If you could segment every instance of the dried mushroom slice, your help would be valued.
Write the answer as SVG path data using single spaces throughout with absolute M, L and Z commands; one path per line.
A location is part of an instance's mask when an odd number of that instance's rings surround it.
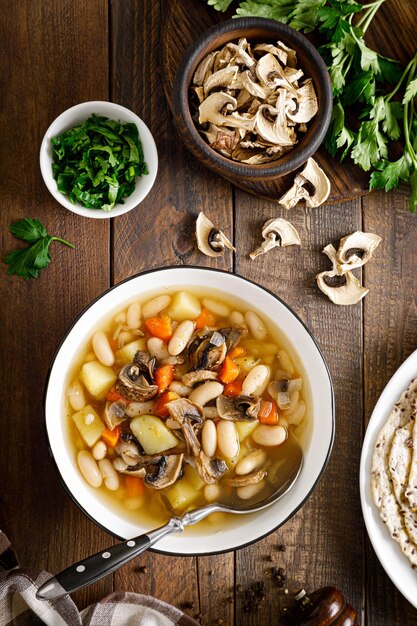
M 255 259 L 256 257 L 265 253 L 275 247 L 283 247 L 291 245 L 301 245 L 301 241 L 298 233 L 294 226 L 289 222 L 281 218 L 268 220 L 264 225 L 262 231 L 262 236 L 264 239 L 260 247 L 249 255 L 251 259 Z
M 378 235 L 371 233 L 367 233 L 360 231 L 356 232 L 341 239 L 337 254 L 338 270 L 342 273 L 362 266 L 370 260 L 374 251 L 380 243 L 381 239 Z
M 319 166 L 313 158 L 309 158 L 303 170 L 295 177 L 293 186 L 277 201 L 285 208 L 289 209 L 293 208 L 300 201 L 304 199 L 307 207 L 312 208 L 319 206 L 326 201 L 330 193 L 330 182 L 324 171 Z
M 306 123 L 317 113 L 317 99 L 311 78 L 304 80 L 303 71 L 297 67 L 296 52 L 278 41 L 276 45 L 264 43 L 255 44 L 253 50 L 245 37 L 236 42 L 230 42 L 201 61 L 195 72 L 190 90 L 190 103 L 195 112 L 193 118 L 211 147 L 226 157 L 242 163 L 259 164 L 274 161 L 293 148 L 298 140 L 298 134 L 307 132 Z
M 214 224 L 207 218 L 203 212 L 200 212 L 196 222 L 196 233 L 197 245 L 200 251 L 204 254 L 211 257 L 218 257 L 224 253 L 225 247 L 235 252 L 235 248 L 223 232 L 215 228 Z
M 340 275 L 333 271 L 325 271 L 317 275 L 316 278 L 319 289 L 333 302 L 338 305 L 352 305 L 358 302 L 367 294 L 369 290 L 361 286 L 359 280 L 350 272 Z
M 224 115 L 224 111 L 232 111 L 236 109 L 237 102 L 235 98 L 223 92 L 217 92 L 208 96 L 199 106 L 199 120 L 200 124 L 208 122 L 221 125 L 226 122 L 226 116 Z

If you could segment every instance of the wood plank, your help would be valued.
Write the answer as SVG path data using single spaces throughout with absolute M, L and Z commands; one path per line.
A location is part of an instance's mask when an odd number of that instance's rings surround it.
M 1 416 L 2 432 L 8 435 L 0 457 L 3 527 L 13 542 L 24 566 L 56 572 L 84 556 L 109 544 L 109 538 L 81 513 L 60 485 L 55 467 L 49 456 L 43 431 L 42 402 L 43 387 L 49 365 L 61 339 L 75 317 L 92 299 L 109 286 L 109 222 L 85 219 L 66 211 L 49 194 L 40 176 L 38 156 L 42 136 L 53 119 L 65 109 L 83 100 L 108 98 L 107 1 L 65 0 L 55 3 L 38 0 L 3 0 L 0 28 L 0 52 L 4 79 L 8 84 L 2 89 L 0 162 L 2 166 L 2 242 L 4 252 L 19 247 L 19 242 L 6 232 L 9 222 L 26 217 L 39 218 L 51 233 L 64 237 L 76 245 L 76 252 L 53 243 L 51 266 L 37 279 L 27 283 L 21 278 L 3 275 L 1 288 L 3 345 L 0 356 L 3 389 L 8 389 L 3 396 Z M 108 579 L 75 596 L 81 606 L 111 590 L 113 581 Z
M 365 420 L 367 424 L 379 396 L 393 373 L 417 346 L 417 311 L 416 307 L 417 289 L 417 276 L 415 272 L 415 243 L 417 232 L 417 218 L 408 211 L 408 193 L 403 188 L 399 192 L 389 194 L 379 193 L 370 195 L 364 203 L 364 230 L 378 234 L 382 237 L 382 241 L 371 262 L 364 269 L 366 285 L 371 290 L 365 300 L 364 349 L 365 357 L 364 382 Z M 381 566 L 370 544 L 367 539 L 367 624 L 382 626 L 399 626 L 416 623 L 417 612 L 395 588 Z
M 112 99 L 134 110 L 148 125 L 156 140 L 159 156 L 159 171 L 154 187 L 144 202 L 132 212 L 115 220 L 113 234 L 113 276 L 116 283 L 130 275 L 153 267 L 183 264 L 194 264 L 227 269 L 232 269 L 232 257 L 230 253 L 216 259 L 208 259 L 198 252 L 194 238 L 194 223 L 199 211 L 204 210 L 213 221 L 230 234 L 233 230 L 232 203 L 232 191 L 229 184 L 216 178 L 191 157 L 182 146 L 175 132 L 162 88 L 163 78 L 159 65 L 160 57 L 159 40 L 162 20 L 160 3 L 150 0 L 129 0 L 122 3 L 111 2 L 112 62 Z M 191 615 L 201 614 L 203 623 L 211 623 L 212 618 L 219 617 L 217 595 L 211 591 L 211 578 L 205 574 L 212 569 L 219 571 L 218 582 L 224 585 L 233 580 L 233 554 L 222 557 L 221 567 L 216 557 L 207 557 L 198 559 L 169 557 L 147 552 L 137 563 L 126 566 L 114 575 L 116 588 L 152 594 L 183 608 Z M 138 565 L 148 568 L 148 574 L 138 579 L 134 572 Z M 227 605 L 228 615 L 233 615 L 233 605 Z M 189 602 L 194 606 L 187 609 Z
M 238 253 L 236 271 L 268 288 L 281 297 L 298 313 L 314 334 L 330 367 L 336 394 L 336 438 L 330 463 L 318 487 L 306 504 L 286 525 L 261 542 L 237 552 L 236 559 L 236 582 L 244 591 L 237 594 L 237 622 L 240 626 L 275 623 L 280 610 L 288 600 L 273 581 L 270 572 L 272 566 L 282 567 L 286 574 L 288 587 L 292 592 L 302 587 L 310 590 L 330 584 L 338 586 L 354 606 L 360 611 L 362 599 L 362 562 L 363 538 L 357 530 L 358 521 L 361 517 L 357 478 L 361 444 L 362 416 L 361 381 L 362 371 L 361 304 L 351 307 L 336 307 L 316 288 L 315 275 L 331 265 L 321 251 L 326 244 L 332 242 L 336 245 L 341 237 L 359 228 L 361 224 L 360 201 L 309 210 L 295 209 L 290 212 L 279 212 L 273 204 L 260 201 L 238 191 L 236 199 L 236 216 L 235 237 Z M 266 220 L 280 216 L 291 221 L 299 232 L 303 246 L 274 250 L 252 262 L 247 255 L 259 244 L 262 225 Z M 256 580 L 266 581 L 266 600 L 260 604 L 259 612 L 244 612 L 246 589 Z M 279 552 L 278 544 L 286 545 L 286 552 Z

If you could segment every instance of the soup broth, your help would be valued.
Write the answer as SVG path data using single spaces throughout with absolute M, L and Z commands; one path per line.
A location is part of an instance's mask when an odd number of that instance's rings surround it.
M 99 493 L 108 507 L 149 528 L 162 524 L 173 514 L 180 514 L 214 500 L 239 505 L 261 500 L 276 489 L 291 458 L 295 442 L 306 446 L 311 426 L 309 389 L 301 362 L 280 330 L 258 312 L 236 299 L 228 300 L 223 294 L 181 290 L 166 291 L 131 302 L 99 326 L 72 366 L 67 387 L 66 408 L 68 432 L 76 464 L 87 483 Z M 205 523 L 212 526 L 224 524 L 224 514 L 213 514 Z

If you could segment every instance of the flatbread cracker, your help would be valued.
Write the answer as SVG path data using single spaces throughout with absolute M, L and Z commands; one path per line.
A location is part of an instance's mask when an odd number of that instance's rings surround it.
M 407 488 L 405 494 L 411 508 L 417 510 L 417 418 L 414 422 L 414 426 L 412 436 L 412 457 L 408 479 L 408 483 Z
M 411 508 L 405 495 L 412 456 L 412 452 L 411 448 L 408 444 L 411 438 L 415 422 L 415 414 L 411 420 L 402 428 L 396 430 L 389 456 L 389 469 L 395 496 L 400 508 L 401 515 L 403 516 L 405 528 L 411 540 L 416 544 L 417 542 L 417 516 Z
M 377 438 L 373 455 L 371 478 L 371 488 L 375 504 L 380 510 L 380 515 L 391 535 L 400 545 L 401 549 L 413 565 L 417 569 L 417 545 L 412 542 L 405 528 L 405 523 L 393 490 L 389 472 L 389 454 L 396 430 L 403 427 L 409 422 L 414 410 L 414 403 L 417 398 L 417 379 L 414 379 L 403 393 L 393 409 Z

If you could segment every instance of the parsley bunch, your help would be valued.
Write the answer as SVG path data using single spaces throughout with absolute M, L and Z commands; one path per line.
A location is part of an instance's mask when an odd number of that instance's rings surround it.
M 69 247 L 74 249 L 74 246 L 67 241 L 59 237 L 49 235 L 43 225 L 39 220 L 26 218 L 10 225 L 9 230 L 15 237 L 31 244 L 23 249 L 15 250 L 6 255 L 4 262 L 9 265 L 7 273 L 19 275 L 27 280 L 38 277 L 41 270 L 47 267 L 51 261 L 50 248 L 52 242 L 57 241 Z
M 326 62 L 332 82 L 334 101 L 333 113 L 325 145 L 332 156 L 338 155 L 341 161 L 348 156 L 365 171 L 373 170 L 370 180 L 370 189 L 383 188 L 387 191 L 398 186 L 399 182 L 408 182 L 411 186 L 410 211 L 417 209 L 417 112 L 415 102 L 417 94 L 417 53 L 410 61 L 403 73 L 399 62 L 382 56 L 365 44 L 364 36 L 378 9 L 385 0 L 373 0 L 362 4 L 354 0 L 245 0 L 240 2 L 235 16 L 255 16 L 273 19 L 286 23 L 295 29 L 306 32 L 318 31 L 326 41 L 319 49 Z M 393 161 L 389 159 L 390 147 L 400 138 L 404 143 L 403 153 L 399 159 Z M 233 0 L 207 0 L 218 10 L 226 11 Z

